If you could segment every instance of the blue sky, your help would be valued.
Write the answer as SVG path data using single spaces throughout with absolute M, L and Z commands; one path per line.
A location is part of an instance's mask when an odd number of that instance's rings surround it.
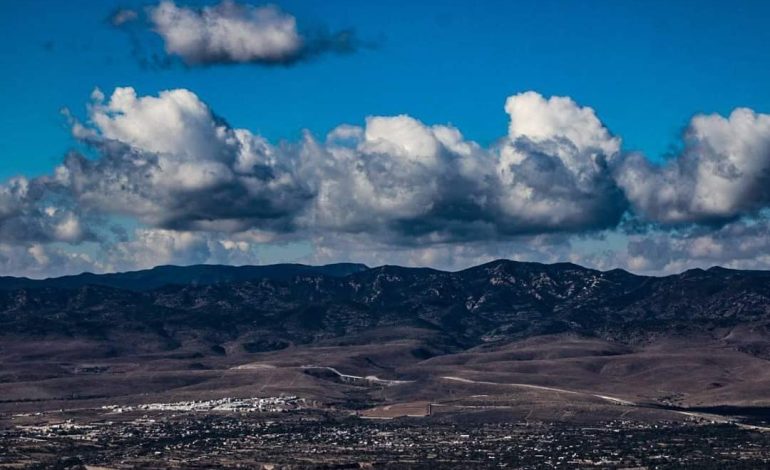
M 137 269 L 157 264 L 363 261 L 459 268 L 494 258 L 575 262 L 603 269 L 618 267 L 657 274 L 717 264 L 739 268 L 770 268 L 770 52 L 770 3 L 762 1 L 515 1 L 278 1 L 272 8 L 255 0 L 56 1 L 31 0 L 0 3 L 0 66 L 7 72 L 0 77 L 0 274 L 43 276 L 73 272 Z M 172 65 L 146 67 L 141 60 L 151 57 Z M 337 40 L 353 46 L 351 53 L 336 53 Z M 130 20 L 116 26 L 117 12 Z
M 642 150 L 654 159 L 668 152 L 691 115 L 700 112 L 725 113 L 741 105 L 765 112 L 770 111 L 770 27 L 770 3 L 761 1 L 704 2 L 635 1 L 431 2 L 392 1 L 386 2 L 281 2 L 280 7 L 298 17 L 301 24 L 337 29 L 353 27 L 361 38 L 378 43 L 378 48 L 351 55 L 328 57 L 285 68 L 242 65 L 196 69 L 143 70 L 131 56 L 128 37 L 109 25 L 106 19 L 116 7 L 140 7 L 147 3 L 74 0 L 68 2 L 34 0 L 4 3 L 0 9 L 0 26 L 8 39 L 0 44 L 0 66 L 8 72 L 0 77 L 3 105 L 0 109 L 0 151 L 4 157 L 0 178 L 20 174 L 35 175 L 47 172 L 73 143 L 59 110 L 65 106 L 80 114 L 93 87 L 108 91 L 117 86 L 133 86 L 144 95 L 179 87 L 192 90 L 235 126 L 255 130 L 272 139 L 296 139 L 304 128 L 322 135 L 342 122 L 359 123 L 368 115 L 410 114 L 430 124 L 453 123 L 469 138 L 486 144 L 504 135 L 508 119 L 502 108 L 506 96 L 533 89 L 547 95 L 564 95 L 593 108 L 610 130 L 623 136 L 626 148 Z

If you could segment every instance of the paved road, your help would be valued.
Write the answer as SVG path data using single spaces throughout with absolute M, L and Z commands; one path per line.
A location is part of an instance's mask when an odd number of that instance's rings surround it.
M 386 385 L 399 385 L 414 382 L 412 381 L 407 381 L 393 380 L 381 379 L 374 375 L 364 376 L 359 376 L 344 374 L 335 368 L 327 366 L 317 366 L 310 365 L 306 366 L 301 366 L 302 369 L 322 369 L 330 371 L 337 375 L 343 379 L 359 380 Z
M 518 383 L 501 383 L 485 381 L 479 381 L 452 376 L 443 376 L 442 379 L 468 383 L 491 385 L 510 386 L 514 387 L 525 388 L 549 391 L 571 394 L 584 395 L 596 397 L 616 404 L 630 406 L 638 406 L 634 402 L 619 398 L 610 396 L 590 393 L 571 390 L 559 388 Z
M 460 382 L 489 385 L 508 386 L 541 390 L 571 394 L 575 394 L 596 397 L 618 405 L 660 409 L 650 405 L 646 405 L 623 399 L 606 395 L 571 390 L 559 388 L 517 383 L 503 383 L 484 381 L 479 381 L 453 376 L 441 376 L 442 379 Z M 666 409 L 668 411 L 690 417 L 721 423 L 728 423 L 736 425 L 742 428 L 747 429 L 765 432 L 770 432 L 770 427 L 751 425 L 738 422 L 735 418 L 719 415 L 690 411 Z

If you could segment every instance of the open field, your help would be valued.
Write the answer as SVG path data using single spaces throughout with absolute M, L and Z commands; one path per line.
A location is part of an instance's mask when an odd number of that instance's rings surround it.
M 290 347 L 271 352 L 222 354 L 182 348 L 173 352 L 113 357 L 92 354 L 104 345 L 83 342 L 3 343 L 0 390 L 0 408 L 6 421 L 11 414 L 108 406 L 230 398 L 273 397 L 291 395 L 314 401 L 320 408 L 351 411 L 396 406 L 414 402 L 435 404 L 434 409 L 442 412 L 499 408 L 526 419 L 599 421 L 629 417 L 640 420 L 694 420 L 683 412 L 705 408 L 761 410 L 770 407 L 770 371 L 766 360 L 747 355 L 723 343 L 664 338 L 644 345 L 628 346 L 570 334 L 535 338 L 492 346 L 488 345 L 424 359 L 414 352 L 428 349 L 431 335 L 419 330 L 401 330 L 399 339 L 357 345 L 339 338 L 330 344 Z

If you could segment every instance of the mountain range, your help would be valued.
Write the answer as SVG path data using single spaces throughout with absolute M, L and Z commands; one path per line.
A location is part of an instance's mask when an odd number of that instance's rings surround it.
M 60 404 L 60 400 L 135 396 L 139 391 L 124 381 L 129 375 L 143 381 L 140 395 L 248 393 L 256 382 L 283 393 L 305 392 L 314 398 L 363 406 L 391 400 L 438 399 L 458 387 L 457 381 L 447 388 L 447 377 L 483 384 L 511 383 L 603 393 L 645 403 L 703 406 L 769 406 L 770 402 L 770 272 L 711 268 L 662 277 L 639 276 L 622 270 L 600 271 L 568 263 L 546 264 L 499 260 L 456 272 L 394 266 L 368 267 L 360 264 L 243 266 L 164 266 L 142 271 L 101 275 L 87 274 L 42 280 L 0 277 L 0 392 L 17 405 L 31 399 Z M 352 377 L 374 377 L 401 385 L 387 388 L 392 397 L 373 397 L 381 387 L 369 390 L 307 369 L 308 364 Z M 250 369 L 251 377 L 224 371 Z M 106 372 L 83 377 L 84 369 Z
M 567 332 L 629 342 L 654 334 L 706 332 L 748 324 L 761 326 L 770 321 L 770 272 L 730 270 L 716 267 L 706 270 L 696 269 L 668 277 L 637 276 L 622 270 L 598 271 L 567 263 L 549 265 L 500 260 L 456 272 L 394 266 L 370 268 L 360 264 L 336 264 L 316 267 L 294 264 L 242 267 L 201 265 L 185 267 L 164 266 L 142 271 L 100 275 L 86 274 L 41 280 L 0 277 L 0 329 L 20 335 L 53 335 L 107 337 L 113 332 L 137 329 L 172 341 L 188 335 L 233 337 L 260 332 L 280 342 L 305 344 L 324 338 L 354 334 L 386 326 L 410 326 L 435 330 L 463 347 L 498 341 Z

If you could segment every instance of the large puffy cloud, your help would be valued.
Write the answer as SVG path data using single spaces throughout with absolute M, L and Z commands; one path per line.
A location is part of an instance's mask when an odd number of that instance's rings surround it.
M 362 125 L 340 125 L 321 140 L 308 132 L 299 142 L 275 145 L 247 130 L 231 127 L 190 90 L 167 90 L 155 96 L 140 96 L 131 88 L 117 88 L 109 98 L 95 90 L 84 120 L 71 117 L 73 133 L 89 150 L 84 155 L 73 153 L 49 176 L 33 179 L 17 178 L 0 185 L 0 242 L 5 248 L 1 268 L 33 273 L 58 266 L 99 270 L 130 269 L 164 263 L 184 264 L 202 262 L 253 263 L 265 259 L 259 247 L 306 242 L 314 251 L 308 261 L 360 260 L 456 267 L 498 257 L 556 261 L 565 259 L 601 268 L 623 267 L 642 272 L 668 272 L 682 266 L 712 263 L 759 267 L 770 261 L 750 254 L 767 248 L 760 241 L 769 228 L 761 211 L 769 205 L 768 179 L 770 128 L 767 116 L 739 108 L 730 117 L 696 116 L 689 126 L 682 154 L 659 166 L 638 155 L 623 155 L 619 138 L 610 133 L 593 110 L 564 97 L 544 97 L 531 91 L 509 97 L 504 108 L 511 118 L 507 135 L 488 148 L 467 139 L 455 126 L 427 124 L 407 115 L 368 117 Z M 616 238 L 624 216 L 634 228 L 649 221 L 679 226 L 643 228 L 605 250 L 601 237 L 613 230 Z M 128 217 L 127 230 L 113 230 L 115 216 Z M 728 246 L 730 237 L 741 240 L 741 250 Z M 23 263 L 37 263 L 39 268 L 19 269 Z M 16 256 L 8 255 L 10 245 L 18 247 Z M 90 243 L 99 249 L 79 250 Z
M 261 138 L 243 129 L 234 129 L 212 114 L 209 108 L 192 93 L 185 90 L 166 91 L 155 97 L 138 97 L 132 88 L 118 88 L 106 103 L 101 92 L 95 91 L 89 110 L 89 123 L 74 122 L 74 134 L 98 151 L 101 157 L 94 160 L 73 154 L 56 170 L 55 181 L 75 196 L 81 205 L 105 212 L 130 215 L 151 226 L 187 230 L 239 231 L 261 226 L 291 231 L 293 214 L 302 207 L 309 195 L 301 182 L 293 176 L 291 158 L 281 159 L 278 150 Z
M 717 115 L 699 115 L 694 117 L 685 133 L 685 145 L 681 154 L 661 165 L 652 164 L 641 155 L 633 155 L 626 160 L 618 172 L 618 180 L 638 213 L 649 220 L 670 224 L 685 223 L 721 223 L 743 216 L 754 214 L 770 204 L 770 115 L 756 113 L 750 109 L 738 108 L 727 118 Z
M 509 134 L 512 140 L 523 138 L 539 143 L 554 141 L 562 145 L 560 149 L 564 158 L 569 159 L 568 166 L 574 167 L 585 165 L 586 161 L 577 161 L 577 156 L 586 152 L 593 154 L 595 159 L 601 155 L 612 157 L 620 151 L 620 139 L 612 136 L 596 115 L 592 108 L 579 106 L 571 98 L 554 96 L 547 99 L 537 92 L 529 91 L 507 98 L 504 108 L 510 117 Z
M 620 142 L 609 133 L 590 108 L 582 108 L 568 98 L 547 99 L 536 93 L 530 92 L 510 97 L 505 107 L 511 116 L 510 133 L 496 148 L 485 149 L 464 138 L 457 128 L 440 125 L 429 126 L 409 116 L 369 117 L 364 127 L 342 126 L 331 132 L 323 145 L 309 138 L 304 146 L 306 167 L 312 170 L 307 179 L 317 181 L 314 210 L 308 214 L 313 226 L 349 232 L 383 233 L 406 243 L 438 242 L 502 238 L 523 234 L 593 230 L 616 225 L 627 205 L 612 177 L 610 165 L 619 152 Z
M 364 127 L 342 126 L 331 132 L 323 145 L 308 136 L 302 148 L 302 179 L 314 182 L 316 194 L 313 206 L 303 214 L 301 220 L 307 226 L 325 231 L 360 232 L 395 238 L 429 237 L 448 238 L 474 235 L 466 232 L 476 226 L 482 227 L 490 222 L 494 186 L 485 187 L 485 177 L 492 177 L 491 159 L 476 143 L 465 141 L 457 129 L 446 126 L 428 126 L 413 118 L 404 115 L 391 117 L 369 117 Z
M 568 97 L 552 97 L 547 99 L 535 92 L 527 92 L 507 98 L 505 109 L 510 114 L 509 138 L 503 145 L 497 166 L 501 181 L 501 199 L 502 217 L 513 230 L 519 227 L 533 231 L 579 231 L 588 229 L 610 227 L 617 224 L 626 207 L 625 200 L 614 182 L 610 169 L 620 152 L 620 140 L 610 134 L 590 107 L 581 107 Z
M 288 64 L 326 52 L 344 53 L 353 51 L 359 47 L 359 43 L 351 30 L 334 33 L 319 32 L 312 34 L 299 32 L 296 18 L 273 5 L 257 6 L 225 0 L 215 6 L 206 6 L 201 9 L 177 5 L 171 0 L 164 0 L 146 10 L 151 28 L 162 38 L 166 54 L 180 58 L 189 66 L 217 64 L 252 63 L 273 64 Z M 138 14 L 132 10 L 120 10 L 110 19 L 115 26 L 123 26 L 128 21 L 133 21 Z
M 619 142 L 603 127 L 590 108 L 582 108 L 570 100 L 527 93 L 510 98 L 507 107 L 512 116 L 511 132 L 498 147 L 487 149 L 465 139 L 457 128 L 443 125 L 427 125 L 409 116 L 370 116 L 363 127 L 346 125 L 334 129 L 322 143 L 308 133 L 300 143 L 278 147 L 244 129 L 233 129 L 215 115 L 196 95 L 186 90 L 165 91 L 156 96 L 139 97 L 132 88 L 118 88 L 107 101 L 100 91 L 94 93 L 86 123 L 74 122 L 73 133 L 100 153 L 95 161 L 73 154 L 56 170 L 55 182 L 70 191 L 85 208 L 134 216 L 149 226 L 166 229 L 234 232 L 256 229 L 285 233 L 289 231 L 363 233 L 398 244 L 488 239 L 543 232 L 575 232 L 615 225 L 625 205 L 610 177 L 609 163 L 618 151 Z M 561 111 L 583 119 L 557 120 Z

